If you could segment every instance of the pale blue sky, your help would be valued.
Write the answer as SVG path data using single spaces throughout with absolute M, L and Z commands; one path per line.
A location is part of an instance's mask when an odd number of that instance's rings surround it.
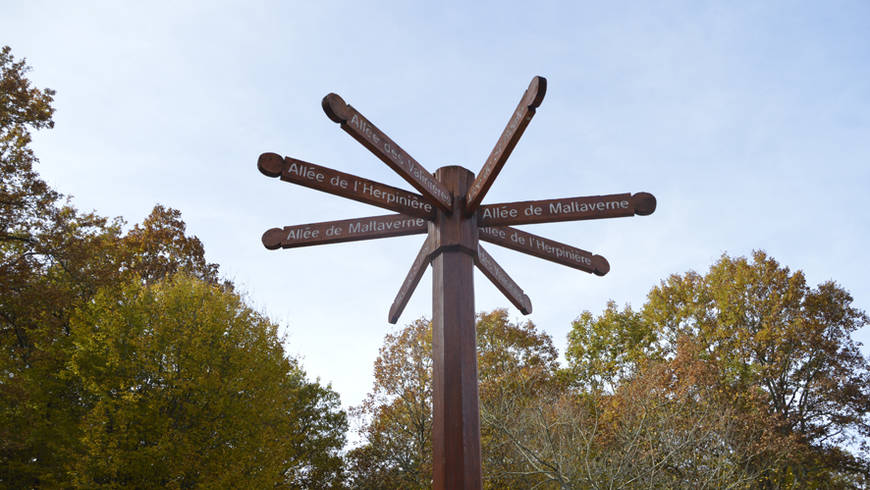
M 833 278 L 854 295 L 856 306 L 870 310 L 867 250 L 870 226 L 870 3 L 864 2 L 546 2 L 433 2 L 427 5 L 405 2 L 19 2 L 0 3 L 0 41 L 33 66 L 32 81 L 57 90 L 56 129 L 38 134 L 34 143 L 43 177 L 82 209 L 139 222 L 157 202 L 180 209 L 191 232 L 203 239 L 208 257 L 247 292 L 250 301 L 287 327 L 289 352 L 301 354 L 308 372 L 334 384 L 346 404 L 357 404 L 370 386 L 372 363 L 386 332 L 388 309 L 424 237 L 417 236 L 268 252 L 260 243 L 260 234 L 271 227 L 382 214 L 383 210 L 263 177 L 256 169 L 256 156 L 269 150 L 408 189 L 408 185 L 322 114 L 320 99 L 329 92 L 338 92 L 428 169 L 459 163 L 477 173 L 534 74 L 548 78 L 547 96 L 484 203 L 641 191 L 654 193 L 660 205 L 651 217 L 525 226 L 525 230 L 605 255 L 612 269 L 603 279 L 491 245 L 487 249 L 533 300 L 532 319 L 563 348 L 570 323 L 582 310 L 601 311 L 608 299 L 640 306 L 650 288 L 671 273 L 706 270 L 722 253 L 745 255 L 762 248 L 788 267 L 804 270 L 811 285 Z M 431 313 L 431 274 L 426 273 L 399 324 Z M 478 311 L 510 305 L 479 273 L 475 280 Z M 867 328 L 857 338 L 870 342 Z

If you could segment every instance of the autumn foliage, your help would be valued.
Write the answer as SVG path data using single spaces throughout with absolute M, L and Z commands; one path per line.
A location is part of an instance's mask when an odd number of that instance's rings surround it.
M 343 477 L 342 449 L 346 422 L 335 391 L 309 380 L 297 362 L 285 356 L 276 325 L 249 308 L 219 275 L 218 266 L 206 261 L 201 241 L 188 235 L 179 211 L 157 205 L 145 221 L 123 232 L 124 222 L 78 211 L 39 178 L 30 144 L 30 130 L 52 127 L 52 91 L 31 88 L 24 60 L 15 61 L 8 46 L 0 50 L 0 370 L 0 488 L 65 487 L 248 487 L 321 488 L 341 485 Z
M 801 271 L 791 272 L 760 251 L 750 259 L 723 257 L 705 274 L 673 275 L 652 290 L 640 311 L 609 304 L 600 316 L 585 312 L 573 324 L 566 353 L 567 366 L 560 367 L 551 339 L 529 322 L 512 322 L 503 309 L 480 315 L 477 322 L 483 473 L 485 487 L 493 488 L 862 488 L 870 475 L 867 442 L 870 432 L 870 365 L 850 335 L 868 323 L 867 315 L 851 306 L 852 298 L 834 282 L 808 287 Z M 375 366 L 374 394 L 356 411 L 365 443 L 349 453 L 356 484 L 366 488 L 427 488 L 431 483 L 428 431 L 432 420 L 427 380 L 431 375 L 431 326 L 421 320 L 388 337 Z M 416 457 L 397 465 L 395 456 L 410 454 L 412 446 Z M 389 441 L 390 452 L 382 452 L 384 439 Z
M 387 335 L 375 363 L 373 390 L 352 412 L 358 444 L 344 449 L 347 420 L 334 390 L 309 379 L 297 360 L 285 356 L 277 325 L 250 308 L 206 256 L 202 242 L 187 233 L 180 211 L 157 205 L 142 223 L 127 227 L 125 221 L 79 211 L 38 177 L 29 131 L 53 127 L 53 91 L 31 87 L 25 62 L 0 48 L 0 488 L 195 487 L 238 488 L 431 488 L 432 334 L 430 322 L 423 318 Z M 563 364 L 550 336 L 531 322 L 511 319 L 505 309 L 479 314 L 476 321 L 483 473 L 486 488 L 866 488 L 870 483 L 870 364 L 851 335 L 870 321 L 846 290 L 832 281 L 811 287 L 804 276 L 759 251 L 748 258 L 723 256 L 705 273 L 674 274 L 653 288 L 639 309 L 610 303 L 599 315 L 584 311 L 572 322 Z

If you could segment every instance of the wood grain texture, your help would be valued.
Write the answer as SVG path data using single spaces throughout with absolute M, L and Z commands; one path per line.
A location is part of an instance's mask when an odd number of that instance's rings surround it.
M 480 240 L 495 244 L 580 270 L 602 276 L 609 272 L 610 266 L 607 260 L 602 256 L 553 240 L 510 227 L 480 227 L 479 232 Z
M 468 191 L 464 210 L 465 214 L 473 213 L 478 207 L 512 152 L 535 113 L 535 109 L 540 105 L 546 92 L 547 83 L 544 77 L 537 76 L 533 78 L 493 149 Z
M 326 114 L 331 120 L 340 124 L 341 128 L 368 149 L 397 173 L 428 199 L 431 203 L 446 211 L 452 209 L 452 195 L 435 177 L 398 145 L 354 108 L 346 103 L 341 97 L 331 92 L 322 100 L 322 106 Z
M 433 259 L 433 418 L 432 434 L 433 448 L 433 488 L 441 490 L 478 489 L 482 488 L 475 318 L 473 276 L 474 258 L 477 247 L 477 229 L 474 217 L 462 217 L 461 198 L 454 201 L 454 208 L 450 216 L 438 209 L 435 221 L 430 223 L 437 249 Z M 436 177 L 456 196 L 464 196 L 473 178 L 473 173 L 460 167 L 444 167 L 435 172 Z
M 402 284 L 391 306 L 388 316 L 388 322 L 392 324 L 396 324 L 404 309 L 431 261 L 432 255 L 435 249 L 434 245 L 435 241 L 430 234 L 424 242 Z
M 529 314 L 533 309 L 529 298 L 478 242 L 482 240 L 603 277 L 611 268 L 603 256 L 507 226 L 512 225 L 650 215 L 656 210 L 656 197 L 645 192 L 480 205 L 546 95 L 547 80 L 534 76 L 476 179 L 471 171 L 457 166 L 442 167 L 432 174 L 341 97 L 331 92 L 322 99 L 322 108 L 328 117 L 412 185 L 418 194 L 311 163 L 271 153 L 261 154 L 257 166 L 264 175 L 399 212 L 395 214 L 273 228 L 264 233 L 261 240 L 267 249 L 287 248 L 415 234 L 429 233 L 390 307 L 388 321 L 396 323 L 419 283 L 428 263 L 432 265 L 433 295 L 432 451 L 433 489 L 482 489 L 479 404 L 473 274 L 475 264 L 522 313 Z
M 427 221 L 422 218 L 414 217 L 398 214 L 385 215 L 343 220 L 313 223 L 269 229 L 263 234 L 262 241 L 266 249 L 291 248 L 399 236 L 419 234 L 428 232 Z
M 485 250 L 479 243 L 478 246 L 478 252 L 475 261 L 475 263 L 481 271 L 511 303 L 525 315 L 532 313 L 532 306 L 529 298 L 518 285 L 498 264 Z
M 374 181 L 290 157 L 281 157 L 274 153 L 263 153 L 258 160 L 258 167 L 263 174 L 272 177 L 280 177 L 281 180 L 383 208 L 410 216 L 422 217 L 429 220 L 434 219 L 434 206 L 421 195 Z
M 638 193 L 634 195 L 627 193 L 606 195 L 574 197 L 555 199 L 494 204 L 481 206 L 478 211 L 478 223 L 482 226 L 508 226 L 539 223 L 626 217 L 651 214 L 655 209 L 656 204 L 655 197 L 648 193 Z
M 476 255 L 478 235 L 477 217 L 463 215 L 462 210 L 462 198 L 454 200 L 454 208 L 451 213 L 438 212 L 431 228 L 436 242 L 436 249 L 457 248 L 472 256 Z M 458 188 L 466 188 L 472 181 L 474 177 L 473 173 L 460 166 L 448 166 L 437 169 L 436 176 L 443 182 L 450 182 Z M 459 197 L 463 194 L 455 194 Z

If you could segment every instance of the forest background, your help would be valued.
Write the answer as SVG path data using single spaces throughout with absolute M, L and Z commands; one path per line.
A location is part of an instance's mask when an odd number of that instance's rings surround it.
M 509 254 L 498 258 L 530 293 L 538 310 L 555 312 L 565 318 L 559 322 L 550 320 L 550 316 L 533 316 L 565 353 L 571 348 L 568 333 L 577 330 L 570 322 L 584 310 L 602 311 L 608 297 L 634 304 L 648 303 L 643 299 L 650 287 L 674 271 L 706 270 L 709 265 L 727 259 L 736 261 L 739 255 L 719 257 L 724 249 L 752 258 L 752 249 L 763 247 L 785 262 L 805 270 L 810 284 L 824 284 L 830 278 L 835 278 L 856 294 L 859 307 L 865 283 L 852 279 L 862 269 L 854 265 L 863 263 L 859 245 L 864 228 L 854 225 L 861 215 L 842 210 L 861 210 L 865 194 L 858 191 L 860 182 L 866 182 L 866 168 L 857 164 L 867 154 L 866 142 L 858 137 L 867 123 L 860 108 L 867 103 L 866 87 L 857 83 L 866 64 L 859 62 L 865 58 L 866 43 L 861 43 L 861 13 L 857 4 L 843 4 L 838 11 L 825 14 L 800 8 L 781 18 L 775 7 L 746 10 L 701 9 L 689 12 L 675 6 L 662 12 L 630 12 L 628 25 L 637 33 L 620 44 L 609 44 L 611 65 L 601 64 L 607 53 L 599 57 L 577 50 L 580 40 L 563 34 L 553 35 L 562 38 L 563 54 L 594 62 L 593 65 L 605 69 L 588 80 L 622 80 L 624 83 L 615 83 L 611 95 L 630 96 L 591 103 L 585 99 L 581 105 L 565 95 L 577 96 L 577 88 L 596 88 L 588 94 L 602 94 L 602 87 L 573 83 L 560 99 L 558 91 L 550 91 L 544 104 L 553 103 L 552 122 L 541 123 L 544 112 L 539 114 L 505 172 L 513 163 L 521 176 L 524 172 L 529 176 L 518 179 L 523 185 L 503 183 L 502 201 L 579 194 L 648 190 L 656 193 L 662 203 L 667 198 L 674 206 L 660 208 L 654 217 L 660 220 L 653 227 L 652 218 L 548 229 L 543 233 L 606 254 L 613 264 L 618 256 L 626 268 L 600 280 L 585 277 L 564 278 L 556 267 Z M 49 83 L 62 91 L 55 103 L 62 103 L 58 129 L 37 134 L 39 138 L 35 143 L 43 162 L 39 171 L 58 184 L 52 186 L 62 191 L 74 191 L 75 204 L 84 202 L 86 207 L 110 210 L 111 214 L 142 217 L 155 201 L 173 204 L 185 210 L 186 222 L 191 223 L 191 215 L 198 226 L 194 229 L 224 265 L 225 278 L 227 263 L 236 284 L 242 274 L 242 289 L 250 291 L 248 298 L 267 304 L 272 311 L 278 305 L 310 304 L 310 308 L 285 310 L 277 315 L 291 337 L 286 345 L 296 357 L 304 355 L 306 368 L 341 387 L 341 394 L 350 393 L 344 407 L 358 405 L 363 393 L 370 391 L 370 382 L 349 381 L 340 377 L 365 371 L 359 365 L 369 366 L 383 338 L 384 329 L 365 327 L 367 333 L 352 343 L 354 353 L 366 350 L 358 346 L 368 343 L 369 347 L 366 361 L 355 362 L 355 368 L 325 364 L 318 360 L 318 349 L 326 349 L 323 337 L 340 338 L 358 334 L 360 321 L 343 317 L 380 318 L 377 302 L 359 296 L 345 311 L 334 311 L 335 321 L 329 328 L 306 328 L 305 325 L 322 325 L 322 319 L 315 316 L 322 309 L 334 304 L 334 297 L 353 297 L 343 292 L 353 289 L 352 279 L 340 283 L 305 271 L 313 261 L 334 257 L 339 249 L 348 253 L 339 255 L 342 259 L 333 264 L 338 277 L 358 278 L 394 274 L 400 280 L 406 265 L 394 265 L 398 250 L 408 247 L 412 255 L 417 246 L 406 239 L 383 241 L 351 250 L 351 245 L 320 252 L 308 252 L 298 258 L 270 255 L 261 270 L 246 265 L 246 259 L 254 251 L 265 254 L 265 251 L 251 247 L 247 235 L 251 234 L 256 238 L 265 226 L 315 221 L 312 212 L 329 214 L 328 219 L 371 214 L 370 209 L 332 205 L 328 197 L 311 195 L 309 191 L 281 188 L 273 194 L 281 206 L 265 206 L 267 209 L 281 209 L 265 224 L 254 223 L 239 206 L 258 204 L 261 210 L 263 180 L 250 165 L 252 182 L 260 185 L 248 205 L 225 198 L 224 195 L 237 192 L 226 184 L 239 179 L 221 179 L 222 174 L 245 175 L 238 166 L 219 164 L 227 159 L 240 160 L 239 148 L 223 138 L 223 146 L 230 150 L 203 159 L 182 151 L 163 152 L 164 158 L 150 158 L 142 153 L 144 147 L 156 150 L 162 143 L 186 135 L 207 134 L 206 127 L 216 121 L 212 118 L 203 120 L 200 107 L 214 99 L 186 98 L 194 104 L 191 115 L 200 123 L 184 125 L 183 119 L 172 120 L 132 108 L 122 112 L 103 113 L 110 108 L 114 91 L 126 84 L 111 83 L 148 66 L 151 60 L 142 57 L 138 63 L 102 64 L 112 76 L 86 77 L 72 80 L 64 99 L 64 85 Z M 488 152 L 489 143 L 480 143 L 489 137 L 492 140 L 504 123 L 500 117 L 490 117 L 484 128 L 471 127 L 480 116 L 463 119 L 467 127 L 459 137 L 454 132 L 444 133 L 448 126 L 436 120 L 432 123 L 441 133 L 429 132 L 425 137 L 442 142 L 449 134 L 451 145 L 439 144 L 435 150 L 420 140 L 409 127 L 419 127 L 419 122 L 414 125 L 402 124 L 402 121 L 380 124 L 420 158 L 414 148 L 421 148 L 420 153 L 428 152 L 443 159 L 443 152 L 455 142 L 460 151 L 474 147 L 478 153 Z M 137 227 L 116 224 L 118 238 L 133 234 L 135 227 L 144 235 L 149 227 L 185 236 L 180 215 L 166 207 L 157 208 L 154 215 Z M 342 146 L 342 157 L 327 156 L 325 162 L 315 154 L 293 154 L 300 157 L 330 165 L 330 161 L 345 161 L 352 168 L 357 160 L 366 164 L 359 170 L 333 165 L 345 171 L 376 178 L 379 162 L 366 161 L 367 155 L 351 141 Z M 300 107 L 303 95 L 316 101 L 323 93 L 309 96 L 307 86 L 316 82 L 321 86 L 311 87 L 311 92 L 325 92 L 325 80 L 342 78 L 328 70 L 308 72 L 317 76 L 300 80 L 293 94 L 300 102 L 282 101 L 279 105 Z M 573 157 L 572 160 L 593 160 L 601 163 L 569 168 L 555 162 L 571 152 L 558 140 L 560 134 L 580 134 L 581 141 L 570 141 L 575 153 L 579 145 L 586 154 L 582 158 Z M 83 66 L 98 60 L 72 56 L 41 65 L 31 77 L 43 72 L 50 80 L 62 73 L 72 73 L 70 63 L 75 62 Z M 183 92 L 155 90 L 154 78 L 142 77 L 152 87 L 130 101 L 173 99 L 180 93 L 196 94 L 183 88 L 190 77 L 183 76 L 173 81 Z M 671 99 L 667 95 L 680 93 L 687 98 L 675 106 L 672 102 L 669 112 L 680 125 L 645 125 L 648 134 L 641 136 L 644 119 L 665 112 L 661 110 Z M 52 45 L 62 49 L 74 49 L 81 41 L 94 41 L 114 32 L 115 27 L 69 36 L 69 43 Z M 209 239 L 209 234 L 219 232 L 223 228 L 208 225 L 201 220 L 204 206 L 210 208 L 210 219 L 231 223 L 234 231 L 229 242 L 225 232 L 222 240 Z M 478 306 L 487 311 L 503 303 L 478 276 Z M 687 55 L 692 51 L 705 51 L 707 58 L 695 58 L 692 71 L 686 72 L 675 68 L 682 58 L 675 57 L 664 63 L 662 53 Z M 315 146 L 298 125 L 298 117 L 282 121 L 289 128 L 293 147 Z M 58 28 L 53 33 L 84 25 L 92 20 L 82 18 L 70 24 L 56 24 L 57 20 L 77 12 L 53 11 L 42 20 Z M 151 124 L 140 133 L 149 137 L 138 142 L 125 140 L 120 129 L 139 127 L 138 121 L 164 121 L 164 128 Z M 100 131 L 88 124 L 63 124 L 63 117 L 76 117 L 76 114 L 105 114 Z M 152 25 L 166 28 L 151 38 L 144 34 L 140 38 L 168 42 L 184 31 L 179 30 L 185 22 Z M 488 101 L 494 106 L 486 111 L 498 114 L 498 107 L 507 106 L 508 112 L 517 94 L 510 87 L 498 87 L 503 99 Z M 588 11 L 588 15 L 621 33 L 630 28 L 622 25 L 626 19 L 606 16 L 597 11 Z M 101 172 L 92 172 L 89 166 L 102 165 L 104 150 L 122 149 L 125 155 L 117 154 L 110 162 L 141 162 L 137 164 L 103 166 Z M 696 20 L 707 36 L 696 37 L 700 33 L 681 27 L 672 36 L 663 35 L 667 27 L 676 27 L 678 20 Z M 114 47 L 128 59 L 131 52 L 148 52 L 148 46 L 132 46 L 128 42 L 136 37 L 120 37 Z M 550 64 L 548 70 L 540 70 L 552 83 L 555 74 L 565 75 L 570 80 L 578 76 L 564 70 L 573 64 Z M 253 155 L 266 150 L 282 151 L 253 136 L 243 145 Z M 631 47 L 649 41 L 638 53 L 645 53 L 651 62 L 642 65 L 624 56 Z M 566 108 L 586 106 L 581 120 L 565 127 Z M 416 47 L 431 46 L 439 36 L 433 31 L 422 30 Z M 367 36 L 375 46 L 385 46 L 386 40 L 353 23 L 358 35 Z M 404 87 L 414 81 L 414 75 L 437 72 L 438 62 L 424 70 L 402 73 L 411 78 L 395 85 Z M 415 318 L 414 311 L 426 312 L 426 295 L 417 294 L 415 311 L 412 303 L 408 320 Z M 89 90 L 99 89 L 101 97 L 84 97 L 79 80 L 88 79 Z M 21 36 L 25 44 L 36 48 L 39 42 L 50 43 L 50 37 Z M 252 277 L 272 278 L 277 287 L 266 287 L 267 293 L 253 282 Z M 643 149 L 626 153 L 627 147 L 613 145 L 618 140 L 635 141 Z M 318 208 L 293 204 L 298 193 L 307 201 L 317 199 Z M 4 23 L 28 12 L 26 8 L 16 7 L 5 17 Z M 513 67 L 524 87 L 530 67 Z M 212 10 L 205 23 L 225 21 L 225 14 Z M 222 189 L 209 197 L 188 192 L 200 188 Z M 297 275 L 276 276 L 277 264 L 284 264 Z M 98 10 L 95 18 L 131 14 L 126 12 Z M 391 14 L 393 20 L 406 19 L 416 13 L 398 10 Z M 380 109 L 382 103 L 372 99 L 371 103 L 379 110 L 378 123 L 391 115 Z M 325 133 L 341 142 L 341 137 L 324 119 Z M 436 16 L 437 22 L 460 26 L 462 20 Z M 286 133 L 273 133 L 283 149 L 289 142 Z M 236 117 L 243 125 L 226 124 L 244 132 L 250 118 Z M 728 202 L 727 206 L 716 205 L 716 219 L 710 218 L 710 202 Z M 146 199 L 151 202 L 133 212 L 123 209 Z M 544 56 L 533 63 L 544 64 L 556 51 L 544 50 Z M 175 45 L 184 50 L 196 49 L 200 44 L 187 42 Z M 196 136 L 188 139 L 192 148 L 206 148 Z M 49 208 L 45 200 L 36 205 L 48 220 Z M 304 292 L 294 277 L 305 277 L 310 283 Z M 176 21 L 201 12 L 177 11 Z M 74 137 L 80 130 L 105 136 L 95 139 L 81 135 Z M 28 24 L 20 21 L 5 32 L 15 33 Z M 835 198 L 812 199 L 809 207 L 807 197 L 821 193 Z M 438 97 L 448 94 L 424 93 L 425 100 L 439 100 Z M 357 249 L 369 260 L 361 263 L 353 258 Z M 697 180 L 692 172 L 685 172 L 687 163 L 698 167 Z M 641 250 L 634 246 L 637 236 L 649 245 Z M 347 28 L 353 16 L 336 16 Z M 288 30 L 295 36 L 306 31 L 301 25 Z M 698 124 L 703 113 L 708 117 L 702 121 L 716 122 L 715 126 Z M 514 18 L 511 14 L 502 18 L 506 29 Z M 357 84 L 337 89 L 345 96 Z M 500 56 L 509 57 L 508 47 L 498 47 Z M 461 162 L 481 159 L 457 154 Z M 543 21 L 552 12 L 546 10 L 536 14 Z M 218 76 L 214 89 L 226 82 L 226 77 Z M 80 75 L 100 73 L 94 69 L 82 69 Z M 384 285 L 385 296 L 392 298 L 392 287 Z M 451 84 L 462 80 L 451 76 L 442 77 Z M 160 183 L 156 187 L 148 184 L 152 174 Z M 326 296 L 322 307 L 313 302 L 320 296 Z M 540 162 L 531 174 L 528 161 Z M 207 172 L 194 169 L 210 161 Z M 135 32 L 141 22 L 126 23 Z M 672 237 L 680 236 L 680 246 L 675 248 Z M 105 194 L 108 200 L 101 204 L 94 200 Z M 563 298 L 583 298 L 579 305 Z M 541 171 L 547 164 L 560 172 Z M 754 210 L 751 220 L 746 220 L 746 209 Z M 601 129 L 593 130 L 592 121 L 600 121 Z M 228 111 L 238 116 L 241 104 Z M 123 265 L 118 270 L 134 270 L 134 265 Z M 671 183 L 664 183 L 662 176 L 675 177 Z M 105 45 L 91 45 L 98 54 Z M 664 77 L 672 83 L 661 85 L 657 81 Z M 279 300 L 261 300 L 275 293 Z M 174 72 L 181 75 L 194 73 L 183 69 Z M 542 128 L 536 137 L 533 132 L 537 123 Z M 199 59 L 185 56 L 196 67 Z M 781 42 L 770 41 L 769 36 L 780 36 Z M 164 45 L 149 48 L 159 54 Z M 81 107 L 84 112 L 75 108 L 80 102 L 91 102 Z M 117 117 L 127 118 L 125 124 L 117 124 Z M 243 95 L 243 92 L 225 91 L 223 94 Z M 33 50 L 22 53 L 34 60 Z M 855 332 L 860 340 L 867 330 Z M 734 54 L 723 58 L 727 47 Z M 528 196 L 533 181 L 535 195 Z M 509 310 L 508 318 L 516 318 L 516 313 Z M 442 117 L 428 110 L 428 117 Z M 440 104 L 443 109 L 460 105 Z M 295 59 L 304 63 L 301 51 Z M 331 143 L 326 143 L 327 151 L 334 151 Z M 436 55 L 430 59 L 447 63 Z M 172 61 L 172 57 L 162 57 L 162 62 Z M 88 145 L 88 141 L 100 141 L 98 145 Z M 748 110 L 762 108 L 749 116 Z M 452 103 L 470 105 L 458 99 Z M 393 98 L 402 93 L 391 90 Z M 236 207 L 232 212 L 223 203 Z M 220 73 L 240 73 L 235 69 Z M 334 51 L 346 55 L 353 51 Z M 644 74 L 644 77 L 632 78 L 631 75 Z M 414 146 L 403 143 L 410 138 Z M 593 33 L 600 36 L 603 27 Z M 366 64 L 360 59 L 358 69 Z M 474 70 L 464 70 L 465 73 L 478 73 Z M 381 320 L 370 322 L 375 327 Z M 157 143 L 143 146 L 146 141 Z M 638 167 L 638 161 L 648 165 Z

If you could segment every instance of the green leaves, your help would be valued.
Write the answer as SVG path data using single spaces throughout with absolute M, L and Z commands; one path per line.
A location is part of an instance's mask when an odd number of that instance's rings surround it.
M 386 337 L 375 365 L 375 383 L 372 391 L 354 412 L 361 424 L 360 434 L 367 442 L 348 454 L 349 470 L 354 486 L 361 488 L 431 488 L 432 331 L 430 322 L 421 319 Z M 556 380 L 557 354 L 549 335 L 538 331 L 532 322 L 511 322 L 505 309 L 478 315 L 477 324 L 478 360 L 484 468 L 484 477 L 492 488 L 525 488 L 538 479 L 510 474 L 516 468 L 508 461 L 518 456 L 501 428 L 486 423 L 490 420 L 504 421 L 506 417 L 516 416 L 517 403 L 535 401 L 535 397 L 545 392 L 556 392 L 560 386 Z
M 574 377 L 579 381 L 595 390 L 613 390 L 619 382 L 635 373 L 648 362 L 662 357 L 662 353 L 657 344 L 659 333 L 646 321 L 640 313 L 633 311 L 628 305 L 620 312 L 612 300 L 600 317 L 595 318 L 590 312 L 583 312 L 579 318 L 572 323 L 572 328 L 568 335 L 568 346 L 565 355 Z
M 491 488 L 578 488 L 599 487 L 682 488 L 694 486 L 742 488 L 859 487 L 869 473 L 865 450 L 870 409 L 870 369 L 849 334 L 869 322 L 866 314 L 852 307 L 850 294 L 832 282 L 811 289 L 800 271 L 791 271 L 760 251 L 750 259 L 723 257 L 705 274 L 672 275 L 650 291 L 647 302 L 638 311 L 610 302 L 599 316 L 585 311 L 573 324 L 568 337 L 567 369 L 560 369 L 551 339 L 530 323 L 511 323 L 503 309 L 480 315 L 477 322 L 479 383 L 484 484 Z M 375 389 L 360 410 L 366 444 L 350 452 L 351 475 L 360 487 L 427 488 L 429 480 L 431 334 L 427 322 L 419 321 L 388 337 L 375 366 Z
M 306 381 L 300 368 L 284 356 L 275 325 L 245 306 L 237 295 L 188 276 L 178 275 L 150 286 L 134 280 L 117 289 L 103 289 L 72 317 L 72 333 L 75 345 L 69 370 L 81 379 L 91 406 L 82 420 L 83 451 L 69 469 L 78 486 L 90 487 L 123 482 L 129 485 L 170 485 L 193 486 L 207 482 L 219 486 L 270 486 L 281 484 L 303 487 L 335 484 L 341 478 L 341 462 L 338 453 L 344 442 L 345 421 L 334 392 Z
M 637 314 L 627 307 L 620 313 L 612 302 L 598 318 L 586 312 L 573 324 L 566 357 L 578 385 L 622 395 L 625 389 L 647 378 L 651 369 L 674 369 L 674 384 L 659 387 L 674 396 L 672 389 L 686 382 L 685 377 L 703 367 L 708 374 L 688 383 L 704 393 L 715 387 L 714 393 L 729 393 L 732 403 L 719 398 L 720 406 L 726 408 L 736 421 L 767 421 L 770 430 L 801 442 L 789 459 L 776 458 L 754 464 L 768 465 L 780 475 L 790 474 L 793 484 L 831 484 L 843 475 L 858 478 L 870 476 L 866 446 L 870 428 L 870 365 L 849 335 L 869 322 L 867 315 L 851 306 L 852 296 L 832 282 L 809 288 L 802 273 L 783 267 L 760 250 L 749 259 L 724 256 L 703 276 L 693 272 L 670 277 L 649 292 L 648 301 Z M 730 431 L 735 443 L 753 438 L 745 433 Z M 813 474 L 814 481 L 799 476 Z
M 152 282 L 179 272 L 189 274 L 208 282 L 216 284 L 220 282 L 218 270 L 218 265 L 205 261 L 203 245 L 197 237 L 185 235 L 186 225 L 181 218 L 181 213 L 177 210 L 156 205 L 150 214 L 141 225 L 135 225 L 122 240 L 126 253 L 122 266 L 134 272 L 147 282 Z M 231 287 L 230 283 L 224 283 L 223 287 Z
M 13 59 L 8 47 L 0 49 L 0 486 L 12 488 L 58 487 L 183 486 L 324 488 L 342 485 L 342 461 L 337 452 L 343 447 L 346 420 L 335 391 L 308 380 L 296 361 L 285 358 L 275 325 L 246 306 L 219 275 L 218 266 L 205 261 L 202 243 L 187 232 L 179 211 L 157 206 L 142 224 L 122 233 L 123 220 L 80 213 L 40 179 L 33 166 L 37 161 L 30 148 L 30 130 L 51 127 L 53 91 L 31 88 L 25 63 Z

